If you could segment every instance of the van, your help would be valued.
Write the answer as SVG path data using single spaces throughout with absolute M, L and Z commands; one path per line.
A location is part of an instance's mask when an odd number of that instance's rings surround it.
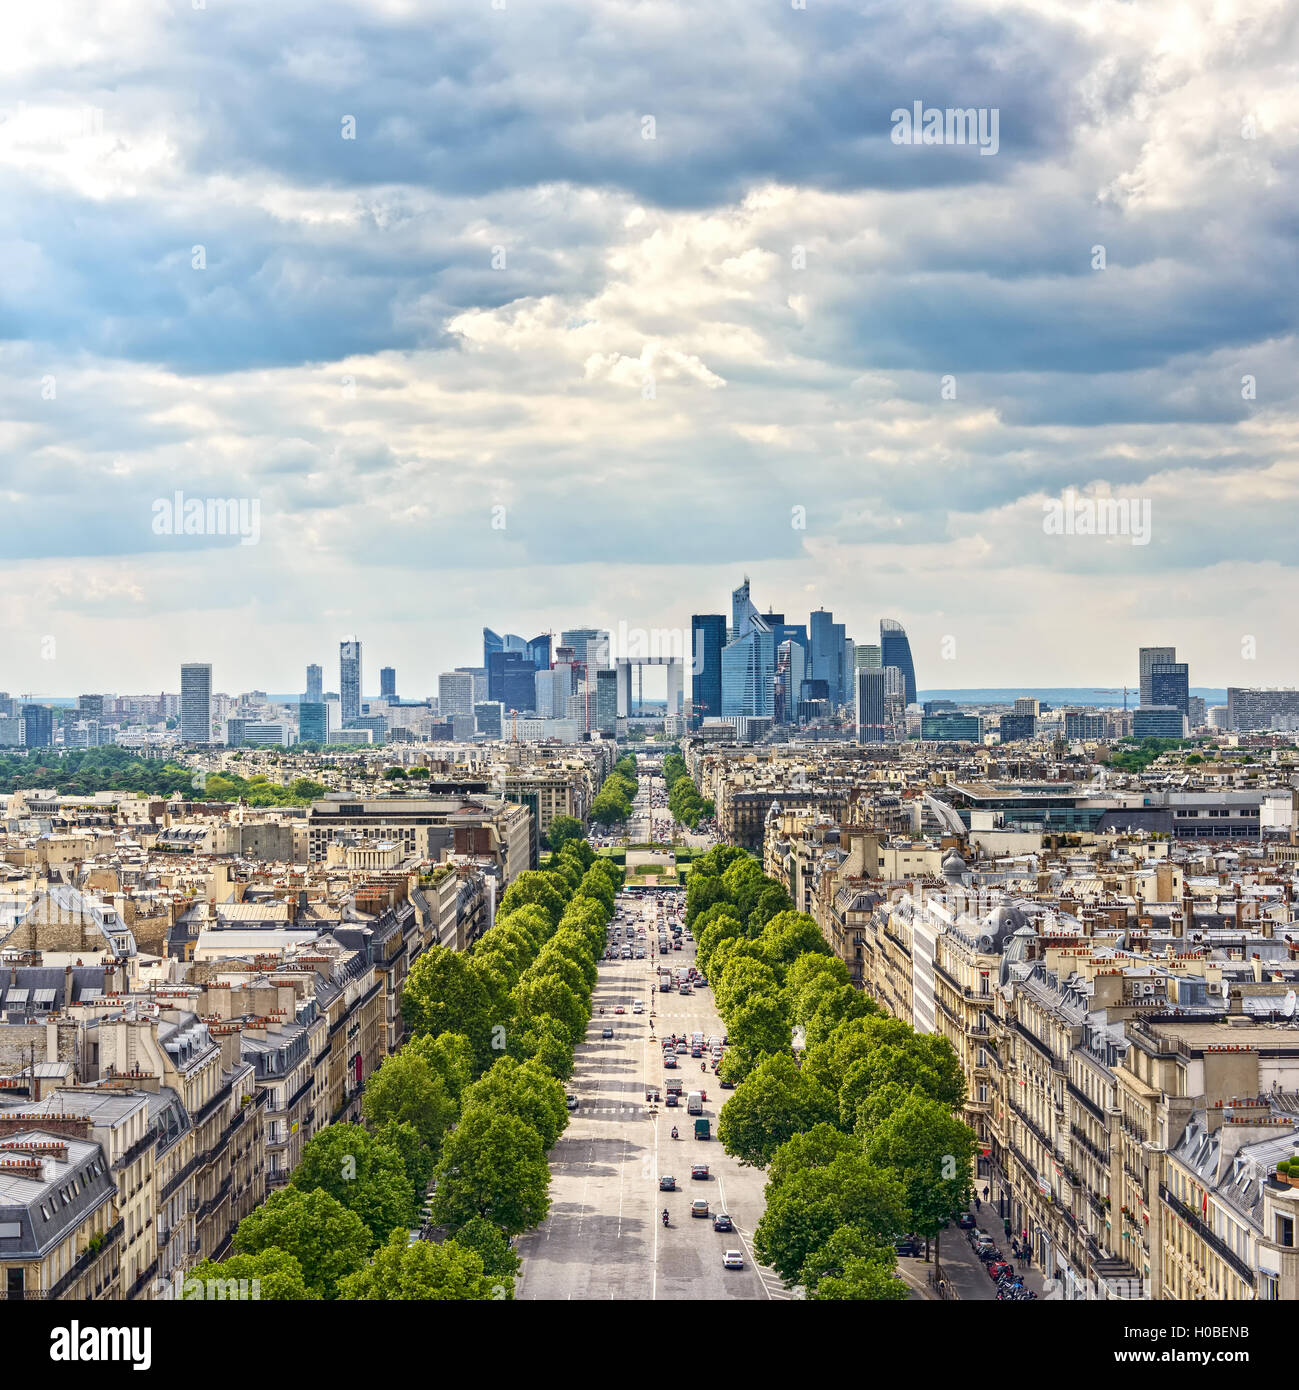
M 702 1094 L 698 1091 L 692 1091 L 688 1094 L 687 1101 L 687 1113 L 693 1115 L 701 1115 L 703 1110 Z

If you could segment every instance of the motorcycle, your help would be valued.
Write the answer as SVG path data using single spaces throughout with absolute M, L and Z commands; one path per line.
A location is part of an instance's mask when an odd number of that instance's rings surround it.
M 677 1128 L 674 1126 L 671 1132 L 671 1136 L 673 1140 L 679 1139 L 679 1133 Z
M 669 1213 L 666 1208 L 662 1213 L 662 1224 L 666 1227 L 670 1225 Z

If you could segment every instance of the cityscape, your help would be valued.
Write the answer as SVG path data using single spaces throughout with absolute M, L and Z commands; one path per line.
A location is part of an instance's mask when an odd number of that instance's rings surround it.
M 6 18 L 9 87 L 0 115 L 6 259 L 0 556 L 0 1303 L 37 1366 L 112 1361 L 174 1377 L 212 1310 L 234 1336 L 339 1332 L 332 1302 L 456 1300 L 491 1327 L 549 1303 L 718 1304 L 730 1346 L 766 1347 L 744 1308 L 886 1302 L 902 1336 L 1031 1328 L 1072 1336 L 1077 1369 L 1262 1363 L 1299 1288 L 1299 691 L 1293 290 L 1293 15 L 1271 0 L 1155 9 L 1018 0 L 904 12 L 818 0 L 452 6 L 444 0 L 197 0 Z

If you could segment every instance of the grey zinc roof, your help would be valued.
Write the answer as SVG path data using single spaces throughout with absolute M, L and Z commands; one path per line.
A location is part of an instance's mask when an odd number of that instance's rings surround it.
M 18 1175 L 0 1168 L 0 1261 L 41 1258 L 81 1224 L 89 1214 L 114 1199 L 115 1186 L 99 1143 L 50 1134 L 35 1128 L 12 1135 L 6 1142 L 38 1142 L 44 1140 L 66 1143 L 66 1159 L 42 1155 L 43 1175 L 39 1178 Z M 0 1160 L 17 1157 L 12 1151 L 0 1154 Z

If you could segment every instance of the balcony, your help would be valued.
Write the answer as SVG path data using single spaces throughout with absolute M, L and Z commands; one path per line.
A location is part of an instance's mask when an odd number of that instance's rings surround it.
M 1236 1255 L 1225 1242 L 1218 1237 L 1194 1210 L 1183 1203 L 1162 1184 L 1158 1187 L 1160 1198 L 1212 1249 L 1252 1288 L 1255 1282 L 1255 1273 L 1249 1264 Z

